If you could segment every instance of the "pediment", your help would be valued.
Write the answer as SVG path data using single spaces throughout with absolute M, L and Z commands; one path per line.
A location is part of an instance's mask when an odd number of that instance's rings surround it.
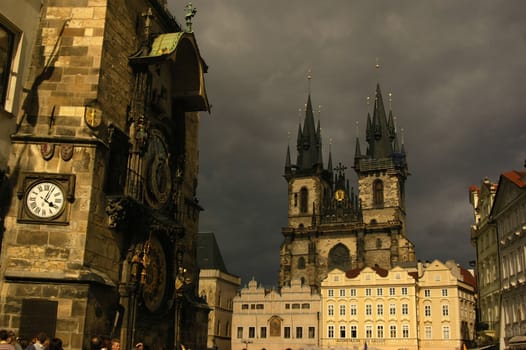
M 491 213 L 493 217 L 497 216 L 503 211 L 522 194 L 523 194 L 526 188 L 522 188 L 518 187 L 515 183 L 511 181 L 505 176 L 501 175 L 499 182 L 497 193 L 496 193 L 493 206 Z

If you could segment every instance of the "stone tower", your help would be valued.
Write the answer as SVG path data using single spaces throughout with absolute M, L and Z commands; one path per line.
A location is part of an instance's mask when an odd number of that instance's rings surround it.
M 20 336 L 30 339 L 39 331 L 62 338 L 65 348 L 76 350 L 88 348 L 93 335 L 121 338 L 123 349 L 131 348 L 141 339 L 152 348 L 206 348 L 208 308 L 197 294 L 198 270 L 196 263 L 196 246 L 200 208 L 197 197 L 199 112 L 209 110 L 203 79 L 207 67 L 200 55 L 190 23 L 196 9 L 187 8 L 186 29 L 182 29 L 160 0 L 115 0 L 79 1 L 43 0 L 39 27 L 28 80 L 22 93 L 23 105 L 20 111 L 8 161 L 10 193 L 1 250 L 0 287 L 0 328 L 17 329 Z
M 386 269 L 398 265 L 415 264 L 414 245 L 406 238 L 404 185 L 407 175 L 404 146 L 399 147 L 392 112 L 386 117 L 379 85 L 372 120 L 368 116 L 367 140 L 369 144 L 366 154 L 362 155 L 358 138 L 356 144 L 354 168 L 358 176 L 359 194 L 351 187 L 345 173 L 346 167 L 340 163 L 333 169 L 331 152 L 325 169 L 322 158 L 322 142 L 320 122 L 315 125 L 310 93 L 308 97 L 303 125 L 299 125 L 296 149 L 297 153 L 296 164 L 292 164 L 290 147 L 287 147 L 284 176 L 288 184 L 288 225 L 281 230 L 284 238 L 280 251 L 280 286 L 289 285 L 292 279 L 297 279 L 317 290 L 329 271 L 336 268 L 346 271 L 353 268 L 378 265 Z

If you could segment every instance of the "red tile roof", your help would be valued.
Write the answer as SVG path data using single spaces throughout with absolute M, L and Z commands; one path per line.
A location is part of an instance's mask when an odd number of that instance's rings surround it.
M 521 188 L 526 187 L 526 171 L 510 171 L 502 174 L 502 176 L 506 177 L 506 178 L 514 183 L 519 187 Z
M 460 271 L 462 275 L 463 279 L 463 283 L 464 282 L 476 288 L 477 285 L 476 280 L 472 273 L 465 269 L 461 267 L 460 266 Z

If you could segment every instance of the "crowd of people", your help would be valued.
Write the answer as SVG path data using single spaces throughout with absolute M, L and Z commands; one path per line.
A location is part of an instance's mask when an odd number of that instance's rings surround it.
M 19 339 L 13 331 L 8 331 L 3 328 L 0 332 L 0 350 L 63 350 L 62 344 L 62 340 L 59 338 L 48 338 L 45 333 L 39 333 L 30 341 Z

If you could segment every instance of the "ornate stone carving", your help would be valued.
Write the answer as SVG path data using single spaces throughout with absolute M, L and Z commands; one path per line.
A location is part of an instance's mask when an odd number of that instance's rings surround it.
M 130 203 L 128 199 L 124 197 L 113 197 L 107 199 L 107 204 L 105 210 L 108 216 L 108 227 L 111 229 L 119 230 L 123 229 L 127 221 L 127 216 L 129 216 L 130 207 Z

